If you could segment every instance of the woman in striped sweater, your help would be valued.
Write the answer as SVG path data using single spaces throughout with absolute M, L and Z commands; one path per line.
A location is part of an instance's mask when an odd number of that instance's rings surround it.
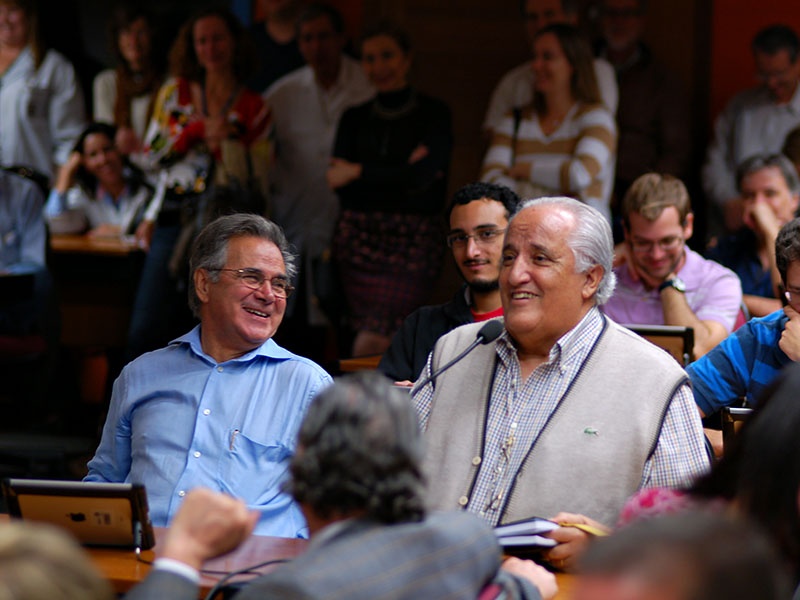
M 525 198 L 546 195 L 565 195 L 574 197 L 598 209 L 610 219 L 610 199 L 613 183 L 616 153 L 617 131 L 614 117 L 602 103 L 593 69 L 591 50 L 576 28 L 568 25 L 556 24 L 541 29 L 533 41 L 534 99 L 532 105 L 516 109 L 507 115 L 497 129 L 483 163 L 482 180 L 506 185 Z

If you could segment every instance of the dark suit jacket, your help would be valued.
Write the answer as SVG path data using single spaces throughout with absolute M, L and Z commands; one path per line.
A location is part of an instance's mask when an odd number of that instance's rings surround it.
M 500 563 L 500 553 L 494 534 L 484 522 L 468 512 L 436 513 L 422 522 L 387 525 L 361 520 L 350 520 L 329 526 L 314 536 L 306 552 L 289 563 L 249 584 L 236 596 L 236 600 L 258 600 L 280 598 L 296 600 L 325 599 L 371 600 L 376 599 L 475 599 L 483 588 L 495 579 Z M 179 576 L 154 570 L 144 581 L 126 596 L 126 600 L 165 598 L 179 600 L 196 598 L 197 589 Z M 510 598 L 540 599 L 534 585 L 510 577 L 498 579 Z

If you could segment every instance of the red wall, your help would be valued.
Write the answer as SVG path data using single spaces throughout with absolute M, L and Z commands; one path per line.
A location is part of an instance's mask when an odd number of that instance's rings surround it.
M 724 106 L 729 98 L 739 90 L 756 85 L 755 69 L 750 49 L 751 40 L 757 31 L 766 26 L 777 23 L 781 23 L 791 26 L 800 34 L 800 3 L 790 0 L 717 0 L 714 4 L 711 32 L 711 71 L 710 100 L 711 119 L 713 119 Z

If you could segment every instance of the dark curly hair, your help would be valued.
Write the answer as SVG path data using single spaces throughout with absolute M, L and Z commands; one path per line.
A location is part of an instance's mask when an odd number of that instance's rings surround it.
M 796 217 L 783 226 L 779 232 L 775 242 L 776 266 L 780 274 L 784 287 L 786 284 L 788 266 L 793 262 L 800 260 L 800 218 Z
M 366 372 L 344 377 L 320 393 L 313 402 L 300 428 L 297 452 L 290 462 L 291 480 L 286 487 L 296 500 L 322 518 L 356 514 L 386 524 L 421 520 L 424 516 L 424 485 L 421 467 L 422 455 L 421 437 L 418 422 L 407 393 L 395 388 L 380 373 Z
M 473 182 L 462 187 L 456 191 L 447 212 L 448 224 L 449 227 L 449 218 L 453 210 L 456 206 L 469 204 L 470 202 L 484 198 L 490 199 L 502 203 L 506 210 L 506 217 L 509 218 L 515 213 L 520 203 L 520 198 L 514 191 L 505 186 L 492 183 L 482 182 Z
M 257 54 L 248 33 L 234 14 L 226 8 L 217 6 L 201 10 L 193 15 L 181 28 L 174 42 L 169 54 L 170 74 L 197 82 L 202 82 L 205 77 L 205 72 L 199 62 L 194 48 L 193 33 L 194 25 L 201 19 L 209 17 L 217 17 L 224 22 L 234 41 L 232 66 L 235 77 L 240 84 L 246 81 L 254 74 L 257 64 Z
M 105 136 L 113 146 L 117 129 L 114 125 L 102 122 L 91 122 L 79 135 L 73 147 L 73 151 L 78 153 L 85 158 L 85 144 L 88 136 L 99 134 Z M 136 193 L 141 185 L 148 186 L 144 174 L 135 166 L 129 162 L 127 158 L 120 153 L 124 177 L 131 193 Z M 83 188 L 90 197 L 94 196 L 97 190 L 98 183 L 96 177 L 82 165 L 77 170 L 75 177 L 76 183 Z

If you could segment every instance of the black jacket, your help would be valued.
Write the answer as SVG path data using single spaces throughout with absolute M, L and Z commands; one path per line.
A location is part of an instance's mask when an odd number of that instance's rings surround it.
M 395 381 L 409 380 L 415 381 L 424 368 L 429 354 L 440 337 L 459 326 L 474 322 L 466 297 L 467 286 L 463 285 L 450 302 L 439 305 L 421 307 L 407 317 L 393 338 L 390 346 L 381 359 L 378 370 Z

